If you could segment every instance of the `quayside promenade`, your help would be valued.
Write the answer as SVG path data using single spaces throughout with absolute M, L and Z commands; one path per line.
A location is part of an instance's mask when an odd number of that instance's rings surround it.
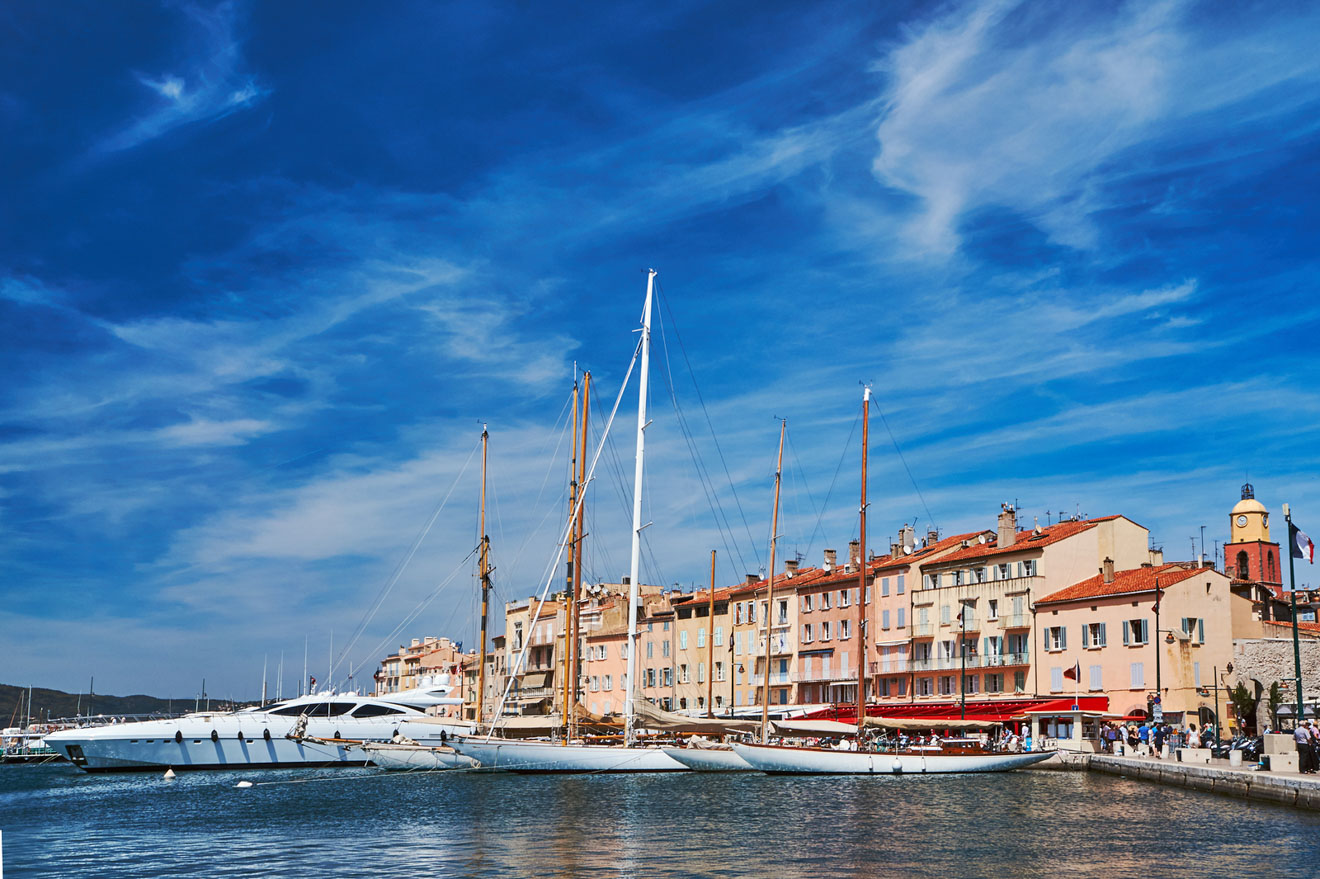
M 1059 768 L 1082 771 L 1093 771 L 1231 796 L 1320 811 L 1320 777 L 1300 774 L 1294 771 L 1265 771 L 1254 769 L 1251 765 L 1230 766 L 1228 761 L 1216 759 L 1207 764 L 1186 763 L 1146 756 L 1115 756 L 1104 754 L 1071 754 L 1060 752 L 1057 765 L 1052 761 L 1041 768 Z

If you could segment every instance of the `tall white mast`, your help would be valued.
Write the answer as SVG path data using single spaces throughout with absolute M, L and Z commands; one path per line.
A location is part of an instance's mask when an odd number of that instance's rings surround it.
M 631 745 L 634 737 L 634 703 L 636 683 L 638 622 L 637 613 L 639 600 L 640 552 L 644 448 L 644 432 L 647 425 L 647 395 L 649 372 L 649 344 L 651 328 L 651 311 L 655 272 L 652 268 L 648 273 L 647 290 L 642 319 L 641 360 L 639 379 L 639 397 L 637 427 L 630 575 L 628 630 L 627 682 L 625 698 L 625 745 Z

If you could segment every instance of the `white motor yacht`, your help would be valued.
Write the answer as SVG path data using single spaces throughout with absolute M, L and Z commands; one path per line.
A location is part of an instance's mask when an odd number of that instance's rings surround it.
M 400 735 L 424 744 L 440 744 L 442 732 L 446 738 L 471 731 L 467 723 L 426 714 L 432 706 L 461 706 L 461 699 L 446 681 L 440 685 L 376 697 L 329 693 L 314 694 L 259 707 L 229 712 L 196 712 L 172 719 L 151 720 L 63 730 L 46 736 L 47 743 L 87 772 L 180 769 L 227 769 L 365 765 L 369 760 L 363 751 L 349 746 L 364 741 L 387 742 Z

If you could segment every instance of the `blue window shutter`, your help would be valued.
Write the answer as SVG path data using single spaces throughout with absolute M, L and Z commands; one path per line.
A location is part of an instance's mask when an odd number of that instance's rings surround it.
M 1205 643 L 1204 624 L 1204 619 L 1200 619 L 1198 622 L 1198 643 Z
M 1107 642 L 1106 623 L 1102 622 L 1099 625 L 1099 646 L 1105 646 Z
M 1082 636 L 1082 648 L 1085 649 L 1090 646 L 1088 625 L 1082 624 L 1081 630 Z
M 1123 628 L 1123 643 L 1125 646 L 1131 643 L 1130 621 L 1124 620 L 1122 624 Z
M 1060 649 L 1067 649 L 1066 626 L 1061 626 L 1059 630 L 1060 637 L 1060 641 L 1059 645 Z

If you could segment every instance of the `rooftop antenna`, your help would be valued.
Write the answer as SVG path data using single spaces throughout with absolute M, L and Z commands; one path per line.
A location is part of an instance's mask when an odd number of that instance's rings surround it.
M 1051 515 L 1051 511 L 1047 509 L 1044 514 L 1047 516 L 1047 527 L 1050 527 L 1052 524 Z

